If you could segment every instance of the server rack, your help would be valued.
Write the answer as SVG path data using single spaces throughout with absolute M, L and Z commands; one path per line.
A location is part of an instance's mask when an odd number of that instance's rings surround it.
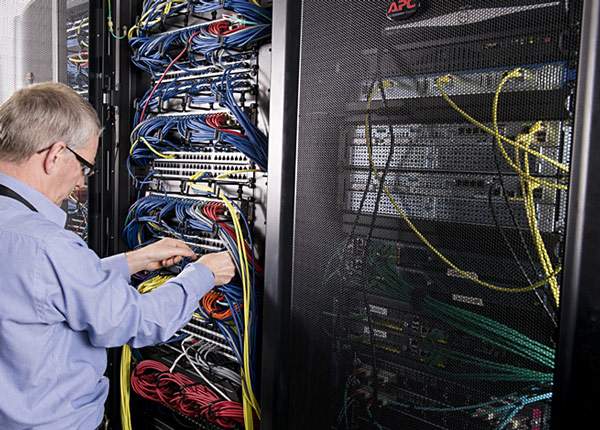
M 91 97 L 103 121 L 102 149 L 98 156 L 102 173 L 95 185 L 96 195 L 101 211 L 93 210 L 91 216 L 97 216 L 97 244 L 109 255 L 138 245 L 136 236 L 123 236 L 123 228 L 139 228 L 146 241 L 156 235 L 182 238 L 200 253 L 222 249 L 219 232 L 228 230 L 234 208 L 250 223 L 251 235 L 241 234 L 250 243 L 245 254 L 250 257 L 251 273 L 257 271 L 254 261 L 264 259 L 264 221 L 266 189 L 266 167 L 245 147 L 248 136 L 266 141 L 262 134 L 268 131 L 270 60 L 269 2 L 231 1 L 221 2 L 154 2 L 90 1 L 90 33 L 96 58 L 90 60 Z M 215 101 L 205 101 L 218 85 L 219 71 L 202 61 L 202 48 L 189 47 L 167 67 L 184 45 L 173 39 L 154 53 L 147 51 L 137 56 L 139 45 L 130 46 L 127 39 L 160 39 L 164 36 L 194 30 L 225 31 L 210 25 L 229 21 L 229 30 L 215 40 L 227 49 L 223 57 L 214 58 L 227 69 L 232 61 L 238 61 L 232 99 L 225 100 L 225 94 L 213 94 Z M 190 205 L 201 209 L 207 198 L 190 192 L 196 185 L 200 188 L 217 185 L 219 192 L 210 198 L 217 202 L 225 198 L 234 205 L 219 216 L 210 232 L 199 229 L 197 220 L 180 224 L 176 218 L 184 213 L 156 214 L 155 223 L 137 224 L 138 216 L 130 216 L 132 204 L 154 199 L 179 205 Z M 133 425 L 146 428 L 222 428 L 213 422 L 219 417 L 220 402 L 212 402 L 204 412 L 175 413 L 173 407 L 142 399 L 133 388 L 131 395 Z M 239 332 L 232 323 L 223 329 L 212 315 L 197 317 L 178 334 L 202 339 L 206 344 L 215 345 L 235 374 L 240 374 L 240 367 L 224 335 Z M 194 117 L 203 119 L 212 115 L 227 122 L 216 126 L 213 137 L 199 139 L 194 132 L 178 135 L 178 128 L 132 140 L 132 131 L 139 126 L 168 118 L 173 121 Z M 112 381 L 107 410 L 112 428 L 121 428 L 122 388 L 120 384 L 123 360 L 121 350 L 112 350 L 108 372 Z M 174 371 L 183 377 L 191 377 L 195 384 L 202 382 L 185 357 L 175 351 L 179 344 L 142 349 L 141 356 L 172 366 L 180 355 Z M 242 396 L 240 391 L 213 381 L 212 389 L 219 390 L 236 403 L 235 420 L 224 424 L 224 428 L 240 428 Z M 253 288 L 251 325 L 258 334 L 261 277 L 259 273 L 251 276 Z M 138 60 L 146 54 L 167 57 L 167 62 L 155 70 L 145 69 Z M 227 36 L 241 30 L 250 30 L 253 35 L 241 51 Z M 190 94 L 167 94 L 164 87 L 182 82 L 195 84 Z M 159 232 L 144 229 L 164 222 L 173 227 Z M 252 375 L 252 387 L 258 397 L 258 368 Z M 144 14 L 156 6 L 162 8 L 171 3 L 150 19 Z M 180 145 L 180 150 L 170 153 L 174 149 L 159 146 L 167 142 Z M 251 360 L 257 361 L 261 348 L 257 345 L 250 354 Z M 205 77 L 213 81 L 214 86 L 200 87 Z M 155 177 L 147 182 L 147 168 L 155 172 Z M 199 170 L 210 170 L 210 174 L 191 176 Z M 242 154 L 227 145 L 241 145 Z M 248 338 L 260 343 L 259 336 L 252 333 Z M 142 360 L 134 350 L 133 359 L 136 364 Z M 216 377 L 211 368 L 207 374 L 210 380 Z M 108 25 L 109 14 L 113 22 L 112 30 Z M 152 160 L 148 155 L 161 153 Z M 253 412 L 244 412 L 244 418 Z M 143 182 L 144 188 L 135 187 Z M 172 276 L 165 271 L 162 276 Z
M 592 290 L 598 279 L 592 264 L 598 258 L 594 245 L 597 204 L 592 164 L 599 157 L 591 142 L 598 139 L 598 23 L 600 12 L 597 2 L 405 2 L 282 2 L 276 5 L 273 18 L 280 23 L 278 37 L 274 37 L 273 116 L 271 136 L 283 145 L 271 153 L 270 173 L 278 182 L 271 182 L 270 209 L 267 236 L 267 267 L 265 301 L 275 311 L 265 315 L 265 337 L 269 343 L 263 363 L 264 429 L 329 428 L 518 428 L 523 429 L 566 428 L 575 414 L 594 423 L 598 353 L 598 297 Z M 502 279 L 510 285 L 521 285 L 518 261 L 527 261 L 525 246 L 512 258 L 509 249 L 521 240 L 509 213 L 500 214 L 468 206 L 490 200 L 506 206 L 524 199 L 517 189 L 479 192 L 463 190 L 489 187 L 495 181 L 473 167 L 494 154 L 486 131 L 470 125 L 455 107 L 490 124 L 494 94 L 500 99 L 498 110 L 524 128 L 505 134 L 517 137 L 538 121 L 567 123 L 572 130 L 561 134 L 562 161 L 569 164 L 568 195 L 552 196 L 549 207 L 560 208 L 545 220 L 538 212 L 544 245 L 552 248 L 553 265 L 561 262 L 560 288 L 561 306 L 554 311 L 558 330 L 544 316 L 551 292 L 546 286 L 546 299 L 529 295 L 538 305 L 485 291 L 486 278 Z M 523 365 L 493 339 L 471 342 L 478 333 L 465 326 L 447 338 L 440 320 L 448 305 L 469 320 L 483 316 L 497 331 L 512 328 L 509 340 L 528 338 L 548 347 L 556 358 L 545 364 L 547 376 L 526 396 L 516 376 L 507 377 L 503 364 Z M 553 71 L 529 88 L 502 92 L 502 79 L 513 80 L 515 70 L 548 66 L 555 60 L 571 70 L 550 89 Z M 474 142 L 486 142 L 487 152 L 477 145 L 466 146 L 479 151 L 472 160 L 457 146 L 446 152 L 439 145 L 460 141 L 465 134 Z M 411 292 L 382 293 L 370 289 L 385 276 L 391 276 Z M 458 361 L 480 359 L 468 370 L 453 362 L 445 345 L 461 351 Z M 496 379 L 473 375 L 486 365 L 504 369 Z M 512 182 L 510 168 L 492 166 L 487 172 Z M 468 271 L 455 264 L 439 276 L 441 256 L 474 269 Z M 409 138 L 434 154 L 401 148 Z M 539 42 L 550 44 L 536 56 L 527 54 L 527 48 Z M 398 211 L 379 182 L 383 182 L 397 202 L 405 194 Z M 387 264 L 393 269 L 385 275 L 371 272 Z M 548 196 L 538 192 L 534 204 L 538 208 Z M 445 304 L 428 313 L 432 298 Z M 448 184 L 457 187 L 450 195 L 441 193 Z M 510 231 L 517 236 L 504 240 L 500 231 Z M 447 198 L 461 197 L 459 205 L 449 205 Z M 451 160 L 470 168 L 462 170 L 450 165 Z M 370 128 L 374 156 L 368 155 Z M 359 199 L 348 199 L 348 192 L 358 191 Z M 486 50 L 497 49 L 485 64 Z M 388 179 L 373 179 L 388 169 Z M 563 217 L 564 230 L 552 224 Z M 454 288 L 451 294 L 438 286 L 446 284 Z M 421 160 L 432 162 L 418 170 Z M 456 241 L 468 244 L 460 250 Z
M 78 0 L 57 2 L 55 23 L 58 27 L 59 42 L 56 48 L 59 60 L 58 80 L 73 88 L 82 98 L 89 99 L 89 6 L 88 1 Z M 65 202 L 65 209 L 68 215 L 67 220 L 67 228 L 75 232 L 87 241 L 88 237 L 88 183 L 85 186 L 73 192 Z

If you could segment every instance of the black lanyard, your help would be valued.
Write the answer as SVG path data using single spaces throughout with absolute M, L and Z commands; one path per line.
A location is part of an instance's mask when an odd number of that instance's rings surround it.
M 1 184 L 0 185 L 0 196 L 3 196 L 11 198 L 20 202 L 30 209 L 31 210 L 35 212 L 39 211 L 28 201 L 20 195 L 13 190 Z

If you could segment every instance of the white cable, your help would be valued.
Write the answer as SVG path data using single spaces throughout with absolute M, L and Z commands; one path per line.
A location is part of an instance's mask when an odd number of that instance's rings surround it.
M 215 391 L 223 398 L 228 401 L 232 401 L 228 396 L 211 382 L 198 368 L 190 358 L 187 353 L 187 352 L 193 345 L 187 348 L 184 347 L 185 342 L 194 338 L 190 336 L 183 340 L 181 344 L 183 354 L 199 376 Z

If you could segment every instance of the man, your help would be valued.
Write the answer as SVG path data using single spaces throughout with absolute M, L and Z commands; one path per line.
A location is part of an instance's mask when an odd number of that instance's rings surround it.
M 128 344 L 139 347 L 166 341 L 189 320 L 201 297 L 214 286 L 229 282 L 234 274 L 234 264 L 226 252 L 208 255 L 189 265 L 176 277 L 155 291 L 142 295 L 128 284 L 130 275 L 143 270 L 153 270 L 180 262 L 182 257 L 194 258 L 195 254 L 182 242 L 169 238 L 135 251 L 100 260 L 77 235 L 64 229 L 66 214 L 58 207 L 74 188 L 84 184 L 84 177 L 92 173 L 100 127 L 93 108 L 69 88 L 60 84 L 46 83 L 31 86 L 16 93 L 0 107 L 0 430 L 31 429 L 96 429 L 101 421 L 109 383 L 103 375 L 106 367 L 106 348 Z

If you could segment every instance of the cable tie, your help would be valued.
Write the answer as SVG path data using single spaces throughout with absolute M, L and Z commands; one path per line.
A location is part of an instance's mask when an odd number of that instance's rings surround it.
M 182 194 L 188 194 L 189 188 L 189 183 L 187 179 L 183 179 L 180 183 L 180 190 Z

